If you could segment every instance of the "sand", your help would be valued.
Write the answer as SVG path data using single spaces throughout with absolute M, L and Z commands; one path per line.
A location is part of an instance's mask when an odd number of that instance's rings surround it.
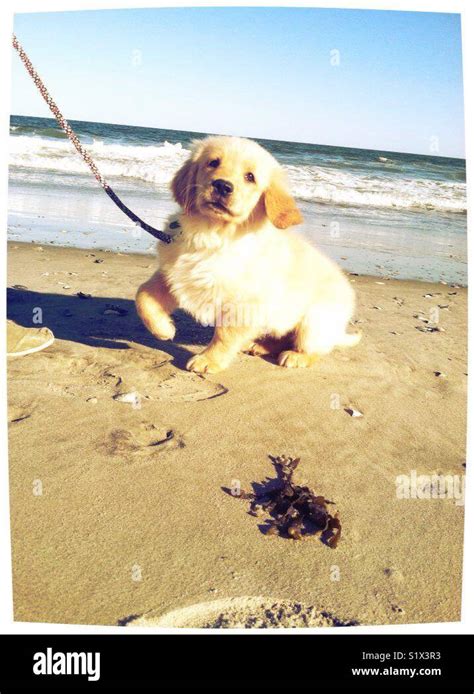
M 40 316 L 57 338 L 45 351 L 9 360 L 9 449 L 15 620 L 87 624 L 234 627 L 320 626 L 455 621 L 460 619 L 464 505 L 455 498 L 398 498 L 396 481 L 399 475 L 464 475 L 466 412 L 466 289 L 441 285 L 351 275 L 359 301 L 355 326 L 364 332 L 359 347 L 334 353 L 309 370 L 285 370 L 266 360 L 242 354 L 230 370 L 204 378 L 183 370 L 187 357 L 208 341 L 210 333 L 183 314 L 177 316 L 178 333 L 174 343 L 156 342 L 140 324 L 132 302 L 137 286 L 153 272 L 154 257 L 20 244 L 9 246 L 10 317 L 22 325 L 32 325 Z M 342 523 L 342 538 L 336 550 L 324 545 L 317 536 L 299 542 L 261 533 L 261 519 L 248 515 L 248 503 L 223 491 L 237 479 L 245 489 L 276 474 L 268 456 L 286 454 L 302 458 L 295 478 L 336 503 Z M 439 310 L 440 332 L 422 332 L 426 327 Z M 350 417 L 350 408 L 360 411 L 363 417 Z

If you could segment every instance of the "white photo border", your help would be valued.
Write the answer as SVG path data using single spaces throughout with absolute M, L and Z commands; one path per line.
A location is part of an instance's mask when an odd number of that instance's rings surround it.
M 0 207 L 3 219 L 3 229 L 7 228 L 8 164 L 12 50 L 11 37 L 14 13 L 61 12 L 79 10 L 98 10 L 136 8 L 231 6 L 284 7 L 293 5 L 289 2 L 258 0 L 243 2 L 205 2 L 198 0 L 191 2 L 148 0 L 5 0 L 0 5 L 0 63 L 3 67 L 0 82 L 3 97 L 0 101 Z M 245 629 L 215 630 L 203 629 L 129 628 L 127 634 L 174 633 L 200 635 L 209 635 L 217 631 L 223 635 L 241 633 L 257 635 L 270 633 L 276 636 L 286 633 L 333 635 L 347 633 L 354 634 L 474 634 L 474 487 L 471 477 L 474 427 L 472 401 L 473 389 L 469 378 L 468 401 L 467 478 L 465 512 L 462 617 L 461 622 L 414 624 L 306 629 Z M 333 0 L 311 1 L 299 0 L 298 7 L 436 12 L 461 13 L 463 47 L 466 159 L 468 191 L 468 236 L 472 225 L 473 206 L 474 116 L 474 13 L 472 0 L 398 0 L 394 2 L 379 0 Z M 7 449 L 7 398 L 5 370 L 2 370 L 0 398 L 1 439 L 4 443 L 0 450 L 1 471 L 0 489 L 0 573 L 2 580 L 0 595 L 0 634 L 103 634 L 124 633 L 123 627 L 13 622 L 8 462 Z M 5 304 L 2 303 L 2 317 L 0 325 L 2 336 L 2 352 L 5 348 Z M 2 286 L 6 287 L 6 241 L 1 266 Z M 473 263 L 472 244 L 468 244 L 468 272 L 470 280 Z M 469 328 L 469 366 L 473 361 L 472 350 L 473 334 Z M 473 299 L 469 293 L 469 319 L 471 316 Z

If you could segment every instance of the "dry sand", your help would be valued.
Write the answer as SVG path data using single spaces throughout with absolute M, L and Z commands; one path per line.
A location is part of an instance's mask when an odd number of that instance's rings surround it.
M 179 314 L 176 342 L 159 344 L 142 327 L 135 313 L 133 299 L 137 286 L 152 273 L 153 257 L 17 244 L 9 249 L 10 314 L 16 322 L 30 326 L 40 307 L 44 324 L 53 330 L 57 341 L 43 352 L 9 360 L 10 479 L 15 620 L 95 624 L 155 624 L 169 626 L 286 626 L 454 621 L 460 618 L 463 529 L 463 506 L 452 499 L 398 499 L 395 478 L 406 473 L 464 475 L 466 411 L 466 289 L 416 282 L 351 276 L 359 299 L 357 319 L 364 340 L 353 350 L 335 352 L 310 370 L 286 370 L 260 358 L 242 355 L 227 372 L 203 378 L 182 370 L 187 357 L 209 339 L 209 331 Z M 247 513 L 249 503 L 226 494 L 222 488 L 239 479 L 245 489 L 275 474 L 268 456 L 285 454 L 302 457 L 295 478 L 336 503 L 342 523 L 342 540 L 333 550 L 314 537 L 300 542 L 262 534 L 259 520 Z M 422 317 L 438 306 L 443 332 L 421 332 Z M 140 393 L 139 407 L 119 396 L 135 391 Z M 353 406 L 365 416 L 352 418 L 344 408 Z M 79 290 L 93 296 L 79 299 Z

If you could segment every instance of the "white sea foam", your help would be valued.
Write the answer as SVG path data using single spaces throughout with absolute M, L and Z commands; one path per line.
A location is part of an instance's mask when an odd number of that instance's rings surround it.
M 87 148 L 100 170 L 106 178 L 118 178 L 123 177 L 142 180 L 153 183 L 160 187 L 167 187 L 173 174 L 189 153 L 179 143 L 175 145 L 166 142 L 156 146 L 140 146 L 113 144 L 107 144 L 100 140 L 94 140 Z M 28 169 L 76 174 L 84 174 L 89 170 L 69 141 L 27 136 L 15 136 L 10 138 L 10 165 Z
M 438 181 L 426 178 L 402 178 L 379 172 L 369 175 L 314 165 L 290 165 L 286 168 L 295 196 L 306 201 L 356 207 L 370 207 L 386 209 L 402 209 L 435 210 L 445 212 L 466 212 L 466 185 L 462 182 Z M 167 190 L 173 175 L 190 153 L 180 143 L 172 144 L 166 142 L 155 145 L 131 145 L 108 143 L 95 138 L 87 147 L 102 173 L 107 179 L 128 178 L 153 184 L 160 190 Z M 88 168 L 67 140 L 42 138 L 37 136 L 15 135 L 10 138 L 10 164 L 22 171 L 80 174 L 88 174 Z
M 378 175 L 366 176 L 336 169 L 325 169 L 310 165 L 300 167 L 290 166 L 286 167 L 295 192 L 300 199 L 311 201 L 317 201 L 339 205 L 402 209 L 436 210 L 446 212 L 466 212 L 466 185 L 462 182 L 439 181 L 423 178 L 404 178 Z

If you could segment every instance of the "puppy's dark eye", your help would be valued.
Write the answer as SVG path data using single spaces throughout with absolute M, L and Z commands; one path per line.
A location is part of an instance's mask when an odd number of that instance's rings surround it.
M 220 159 L 216 158 L 217 159 L 210 160 L 208 164 L 208 166 L 212 168 L 216 168 L 218 167 L 220 163 Z
M 253 173 L 251 172 L 249 172 L 245 174 L 245 180 L 249 182 L 255 182 L 255 178 Z

